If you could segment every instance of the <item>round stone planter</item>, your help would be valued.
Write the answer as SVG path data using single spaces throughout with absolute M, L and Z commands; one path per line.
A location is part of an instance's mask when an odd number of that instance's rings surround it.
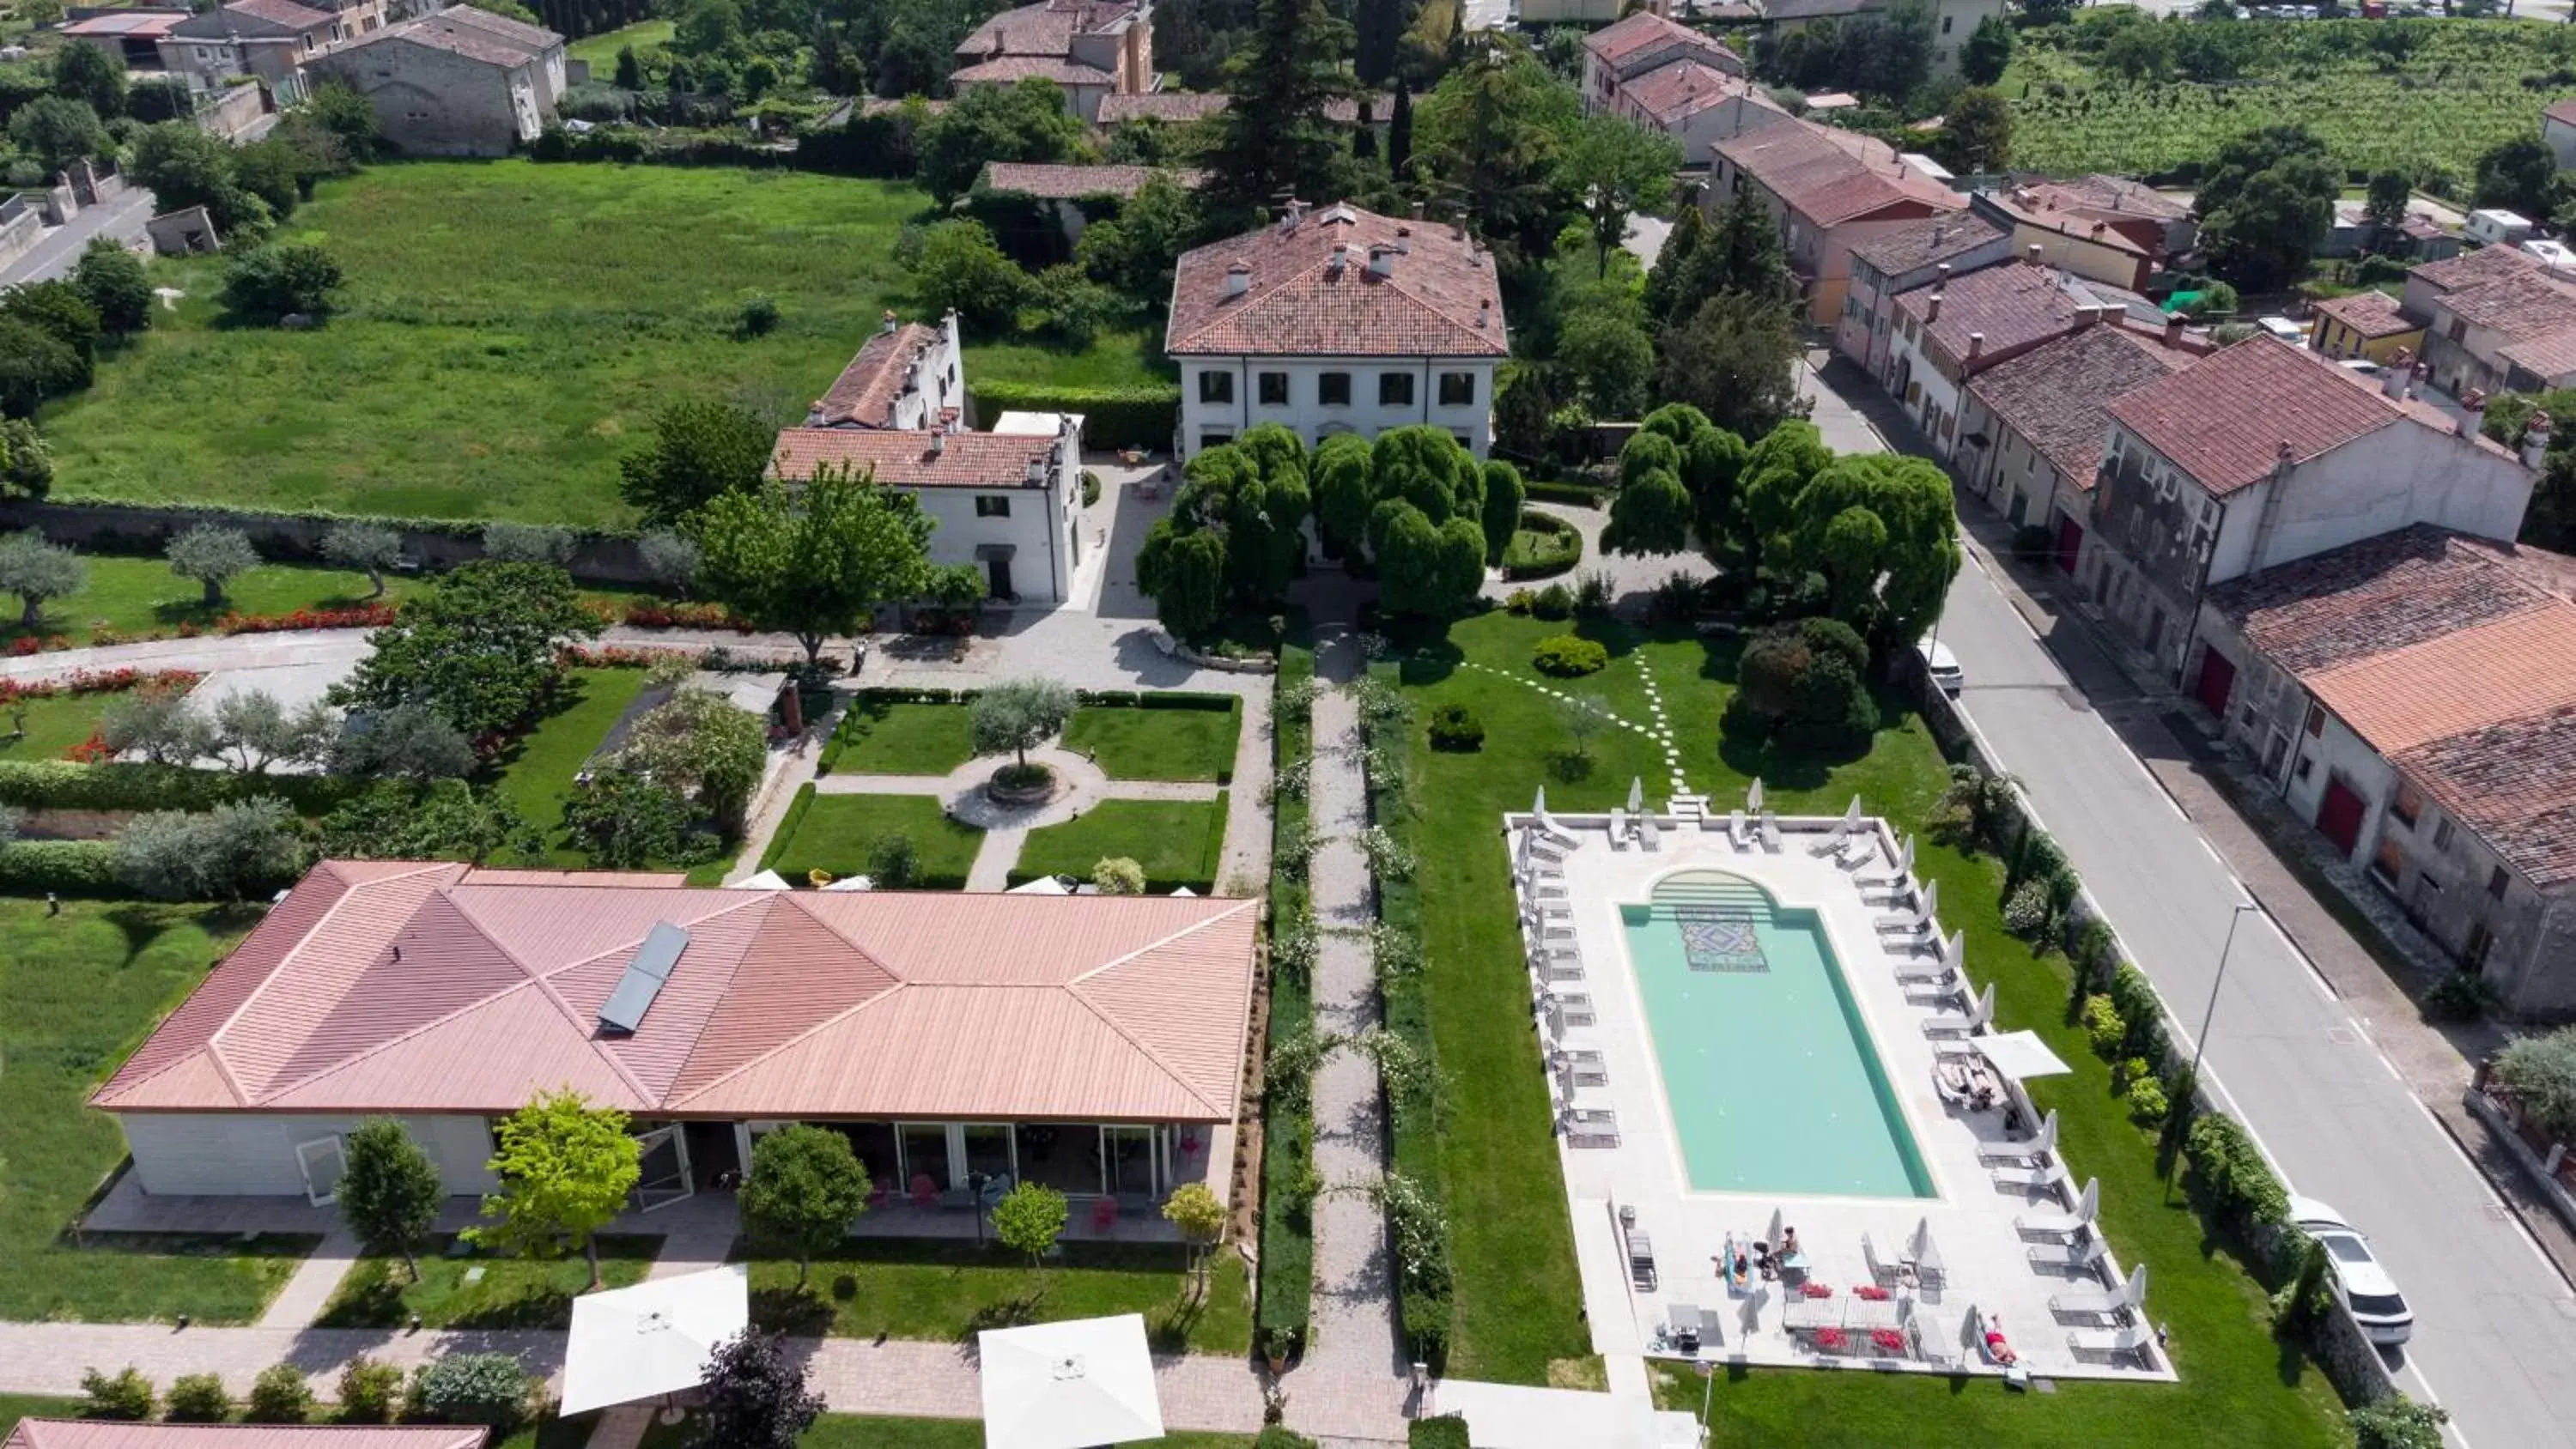
M 1026 808 L 1044 805 L 1056 795 L 1063 785 L 1055 771 L 1043 765 L 1032 765 L 1031 770 L 1039 772 L 1038 777 L 1025 783 L 1005 784 L 1001 771 L 984 785 L 984 794 L 995 804 L 1009 808 Z

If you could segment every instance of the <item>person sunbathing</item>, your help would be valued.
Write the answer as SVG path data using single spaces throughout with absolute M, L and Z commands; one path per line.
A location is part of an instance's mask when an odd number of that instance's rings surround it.
M 2017 1363 L 2017 1352 L 2012 1348 L 2001 1330 L 1999 1317 L 1991 1317 L 1987 1319 L 1984 1337 L 1985 1348 L 1990 1358 L 1999 1365 L 2009 1367 Z

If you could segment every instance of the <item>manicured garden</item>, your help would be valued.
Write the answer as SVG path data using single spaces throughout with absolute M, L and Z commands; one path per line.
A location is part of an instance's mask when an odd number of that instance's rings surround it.
M 46 603 L 44 626 L 29 630 L 12 609 L 0 623 L 0 643 L 28 635 L 64 635 L 77 644 L 88 643 L 93 630 L 102 626 L 118 635 L 193 627 L 211 631 L 224 614 L 267 615 L 355 608 L 367 602 L 371 587 L 365 575 L 329 568 L 265 563 L 234 577 L 226 584 L 227 606 L 207 609 L 199 583 L 173 575 L 165 558 L 83 555 L 89 577 L 84 590 Z M 422 587 L 416 578 L 389 576 L 385 602 L 396 604 Z
M 947 817 L 938 798 L 930 795 L 814 794 L 792 807 L 762 863 L 794 884 L 804 883 L 816 868 L 836 877 L 871 873 L 877 841 L 899 832 L 910 839 L 917 855 L 912 889 L 962 889 L 983 838 L 982 832 Z
M 1486 739 L 1475 753 L 1413 749 L 1420 857 L 1441 862 L 1420 879 L 1432 1027 L 1453 1108 L 1442 1123 L 1441 1150 L 1456 1279 L 1451 1375 L 1543 1383 L 1588 1351 L 1567 1215 L 1496 822 L 1545 783 L 1553 809 L 1600 810 L 1624 798 L 1631 776 L 1661 779 L 1659 747 L 1630 729 L 1604 730 L 1578 758 L 1551 702 L 1521 682 L 1541 679 L 1527 661 L 1537 640 L 1564 627 L 1497 614 L 1466 621 L 1403 666 L 1418 728 L 1435 705 L 1460 703 L 1481 718 Z M 1997 987 L 1999 1023 L 2038 1030 L 2076 1070 L 2032 1085 L 2040 1106 L 2058 1108 L 2067 1160 L 2102 1183 L 2102 1220 L 2122 1260 L 2154 1265 L 2156 1321 L 2172 1328 L 2178 1386 L 2061 1384 L 2054 1395 L 2010 1398 L 1989 1382 L 1769 1370 L 1718 1384 L 1717 1443 L 1884 1444 L 1898 1439 L 2007 1445 L 2152 1444 L 2176 1440 L 2327 1446 L 2341 1441 L 2340 1412 L 2324 1377 L 2268 1335 L 2265 1294 L 2184 1204 L 2166 1202 L 2153 1147 L 2109 1090 L 2109 1073 L 2067 1019 L 2068 969 L 2004 931 L 1998 906 L 2003 866 L 1919 836 L 1917 871 L 1940 882 L 1944 923 L 1967 932 L 1971 970 Z M 1574 686 L 1625 719 L 1645 720 L 1639 660 L 1660 684 L 1690 783 L 1722 808 L 1757 774 L 1781 810 L 1837 814 L 1856 792 L 1867 809 L 1919 834 L 1947 780 L 1946 766 L 1921 719 L 1895 702 L 1866 755 L 1846 760 L 1712 743 L 1734 676 L 1734 646 L 1589 624 L 1577 627 L 1610 646 L 1610 666 Z M 1674 1394 L 1695 1409 L 1701 1384 L 1689 1379 Z M 1513 677 L 1457 667 L 1470 659 Z
M 89 740 L 114 694 L 63 695 L 27 699 L 15 707 L 23 709 L 23 737 L 10 733 L 18 723 L 6 711 L 0 711 L 0 761 L 39 761 L 65 758 L 65 752 Z
M 1158 1348 L 1235 1355 L 1247 1353 L 1251 1342 L 1251 1297 L 1240 1258 L 1229 1252 L 1212 1253 L 1206 1298 L 1194 1302 L 1184 1287 L 1184 1250 L 1176 1244 L 1067 1242 L 1043 1269 L 998 1245 L 958 1239 L 859 1238 L 847 1240 L 840 1254 L 815 1260 L 801 1290 L 794 1260 L 755 1258 L 751 1266 L 754 1324 L 771 1329 L 838 1336 L 965 1341 L 978 1329 L 1128 1313 L 1141 1313 Z
M 568 868 L 587 866 L 587 857 L 567 841 L 563 828 L 564 806 L 576 776 L 645 687 L 645 670 L 626 668 L 577 668 L 564 672 L 536 725 L 501 749 L 491 761 L 497 787 L 542 834 L 547 846 L 546 864 Z
M 1073 821 L 1029 832 L 1011 878 L 1014 884 L 1043 875 L 1070 875 L 1087 882 L 1100 859 L 1121 857 L 1136 860 L 1143 869 L 1151 892 L 1163 893 L 1183 884 L 1203 894 L 1212 890 L 1221 862 L 1228 802 L 1223 794 L 1214 802 L 1110 799 L 1098 802 Z
M 1065 748 L 1088 755 L 1112 779 L 1223 782 L 1231 777 L 1242 720 L 1240 699 L 1227 709 L 1086 705 L 1077 710 L 1062 735 Z
M 353 1266 L 316 1322 L 320 1327 L 392 1328 L 405 1326 L 414 1314 L 427 1329 L 561 1329 L 569 1327 L 573 1298 L 591 1287 L 587 1257 L 578 1253 L 543 1259 L 472 1254 L 451 1255 L 452 1236 L 429 1241 L 416 1259 L 422 1280 L 415 1284 L 400 1257 L 363 1257 Z M 662 1241 L 659 1237 L 603 1235 L 596 1239 L 603 1281 L 608 1288 L 628 1287 L 644 1278 Z
M 828 772 L 936 776 L 946 776 L 975 757 L 967 705 L 894 701 L 862 693 L 843 717 L 823 756 Z
M 986 1442 L 981 1421 L 969 1419 L 933 1419 L 825 1414 L 799 1440 L 800 1449 L 982 1449 Z M 1246 1436 L 1173 1430 L 1155 1442 L 1173 1449 L 1250 1449 L 1255 1440 Z M 676 1425 L 661 1424 L 657 1419 L 642 1440 L 643 1449 L 687 1449 L 694 1426 L 686 1421 Z
M 67 900 L 53 917 L 41 901 L 0 899 L 0 1107 L 0 1263 L 0 1320 L 145 1321 L 187 1316 L 203 1324 L 253 1321 L 317 1240 L 312 1237 L 216 1235 L 185 1237 L 68 1234 L 74 1219 L 126 1154 L 116 1121 L 86 1106 L 88 1096 L 256 918 L 209 907 Z
M 56 459 L 55 497 L 194 502 L 402 517 L 507 518 L 584 526 L 632 521 L 617 493 L 617 459 L 644 437 L 659 406 L 678 398 L 748 399 L 785 418 L 819 395 L 891 309 L 919 313 L 892 251 L 900 226 L 927 215 L 927 195 L 908 185 L 779 170 L 563 165 L 512 161 L 379 163 L 357 177 L 324 181 L 280 237 L 324 242 L 348 277 L 342 306 L 325 327 L 304 331 L 228 327 L 219 304 L 219 259 L 156 262 L 153 281 L 187 294 L 129 349 L 103 359 L 92 388 L 45 409 L 41 420 Z M 1081 352 L 969 346 L 969 383 L 1073 373 L 1094 384 L 1146 373 L 1145 338 L 1112 332 Z M 745 335 L 743 305 L 757 294 L 775 301 L 779 324 L 762 336 Z

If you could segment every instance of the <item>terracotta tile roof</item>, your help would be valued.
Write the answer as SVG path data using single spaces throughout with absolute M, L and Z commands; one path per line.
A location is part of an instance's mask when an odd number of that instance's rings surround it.
M 488 1440 L 489 1430 L 471 1426 L 236 1425 L 120 1422 L 29 1418 L 20 1420 L 0 1449 L 480 1449 Z
M 235 16 L 246 16 L 288 29 L 302 31 L 328 27 L 332 19 L 331 12 L 295 3 L 291 0 L 234 0 L 221 8 Z
M 2410 419 L 2435 424 L 2383 396 L 2368 381 L 2318 355 L 2262 335 L 2216 351 L 2167 378 L 2116 400 L 2109 413 L 2198 482 L 2210 495 L 2224 497 L 2262 480 L 2272 472 L 2285 450 L 2295 463 L 2311 459 L 2384 427 Z
M 1307 214 L 1292 227 L 1286 220 L 1190 251 L 1176 265 L 1165 351 L 1175 355 L 1500 357 L 1509 349 L 1493 259 L 1448 226 L 1386 217 L 1343 203 Z M 1374 276 L 1369 266 L 1371 246 L 1410 247 L 1393 258 L 1389 276 Z M 1238 264 L 1249 268 L 1247 290 L 1240 296 L 1227 296 L 1228 271 Z M 1337 270 L 1331 260 L 1336 245 L 1348 246 L 1346 261 Z
M 1622 98 L 1667 128 L 1706 108 L 1740 96 L 1757 98 L 1757 103 L 1769 108 L 1772 104 L 1744 80 L 1693 60 L 1683 60 L 1657 68 L 1627 85 Z
M 1143 94 L 1113 94 L 1101 98 L 1097 120 L 1101 126 L 1113 126 L 1127 121 L 1148 118 L 1176 124 L 1198 120 L 1222 112 L 1230 102 L 1230 97 L 1222 93 L 1158 92 Z
M 904 323 L 892 331 L 872 335 L 819 400 L 808 425 L 835 426 L 846 424 L 872 428 L 891 426 L 893 405 L 901 393 L 904 369 L 923 349 L 937 346 L 943 339 L 941 329 L 920 323 Z
M 932 1115 L 1163 1121 L 1230 1121 L 1237 1107 L 1252 985 L 1258 902 L 1205 898 L 741 891 L 497 879 L 455 864 L 329 862 L 312 872 L 92 1098 L 104 1110 L 509 1112 L 536 1090 L 567 1085 L 628 1112 L 711 1112 L 755 1117 Z M 596 1018 L 647 932 L 663 921 L 687 930 L 689 943 L 635 1033 L 610 1032 Z
M 2543 889 L 2576 880 L 2576 708 L 2563 707 L 2428 742 L 2398 753 L 2392 761 L 2455 817 L 2466 823 L 2517 871 Z
M 544 27 L 519 21 L 467 5 L 452 5 L 439 13 L 449 19 L 534 53 L 541 52 L 549 47 L 564 44 L 564 37 Z
M 1963 255 L 2007 235 L 1981 218 L 1970 215 L 1945 215 L 1916 220 L 1864 240 L 1851 247 L 1852 256 L 1892 278 Z
M 2128 216 L 2165 221 L 2182 220 L 2192 215 L 2190 205 L 2133 179 L 2096 173 L 2035 183 L 2029 188 L 2045 199 L 2056 199 L 2062 207 L 2081 207 Z
M 2404 319 L 2397 299 L 2382 291 L 2371 289 L 2319 301 L 2313 309 L 2319 314 L 2332 319 L 2365 338 L 2375 338 L 2417 330 L 2421 325 Z
M 1196 189 L 1204 174 L 1193 168 L 1172 169 L 1141 165 L 1111 164 L 1085 165 L 1003 162 L 989 162 L 978 181 L 978 190 L 1022 193 L 1040 199 L 1074 200 L 1100 196 L 1131 198 L 1158 172 L 1187 189 Z
M 1394 101 L 1391 93 L 1380 92 L 1362 96 L 1339 96 L 1328 98 L 1323 105 L 1324 119 L 1335 124 L 1357 125 L 1362 102 L 1368 103 L 1372 125 L 1386 125 L 1390 123 Z
M 335 51 L 334 58 L 390 42 L 403 41 L 504 68 L 513 68 L 530 63 L 546 50 L 564 43 L 559 35 L 457 5 L 433 14 L 392 24 Z
M 2537 272 L 2527 272 L 2455 289 L 2440 299 L 2439 307 L 2472 325 L 2493 329 L 2510 338 L 2531 338 L 2576 328 L 2576 290 L 2549 280 Z
M 2500 358 L 2536 375 L 2552 385 L 2576 370 L 2576 327 L 2510 342 L 2497 350 Z
M 1683 47 L 1716 68 L 1740 75 L 1744 69 L 1742 60 L 1715 38 L 1663 16 L 1642 10 L 1590 34 L 1584 41 L 1585 49 L 1616 71 L 1631 63 L 1668 47 Z
M 1826 227 L 1903 203 L 1963 211 L 1967 199 L 1905 162 L 1893 148 L 1870 137 L 1804 122 L 1743 132 L 1715 143 L 1714 151 L 1816 225 Z
M 772 475 L 792 481 L 808 480 L 824 465 L 844 465 L 873 475 L 878 483 L 904 487 L 966 487 L 991 491 L 1032 486 L 1028 475 L 1032 466 L 1045 466 L 1058 440 L 1052 435 L 803 427 L 782 430 L 773 448 Z
M 1897 316 L 1921 321 L 1932 312 L 1931 302 L 1936 292 L 1941 299 L 1937 315 L 1921 327 L 1926 346 L 1956 367 L 1987 368 L 2024 348 L 2075 328 L 2080 307 L 2106 305 L 2079 280 L 2057 269 L 2013 261 L 1926 284 L 1898 294 L 1894 306 Z M 1967 361 L 1973 345 L 1980 359 L 1973 365 Z
M 1983 194 L 1985 202 L 2021 224 L 2140 257 L 2152 257 L 2156 251 L 2115 228 L 2107 216 L 2095 214 L 2091 209 L 2051 205 L 2048 198 L 2027 187 L 2021 196 L 2000 188 Z
M 2441 292 L 2453 291 L 2506 277 L 2525 275 L 2542 269 L 2538 259 L 2509 246 L 2489 246 L 2463 252 L 2457 256 L 2419 265 L 2411 270 L 2410 277 L 2422 280 Z
M 2556 102 L 2545 108 L 2543 112 L 2544 118 L 2569 125 L 2576 125 L 2576 97 Z
M 1967 390 L 2049 461 L 2079 492 L 2092 488 L 2108 435 L 2107 404 L 2116 397 L 2162 377 L 2191 359 L 2113 326 L 2095 325 L 2039 346 L 1978 373 Z
M 957 46 L 954 57 L 967 63 L 999 56 L 1065 56 L 1075 36 L 1108 30 L 1137 12 L 1136 0 L 1041 0 L 1035 4 L 1019 6 L 988 18 Z
M 1005 55 L 954 70 L 949 77 L 953 85 L 982 84 L 1011 84 L 1023 79 L 1040 78 L 1062 85 L 1111 84 L 1116 77 L 1108 70 L 1059 57 L 1016 55 Z
M 2302 675 L 2440 638 L 2448 633 L 2541 607 L 2567 591 L 2557 576 L 2575 560 L 2418 524 L 2213 586 L 2208 599 L 2255 647 L 2281 667 Z
M 2576 604 L 2552 598 L 2537 606 L 2300 677 L 2312 693 L 2382 754 L 2391 755 L 2451 736 L 2546 712 L 2576 707 Z

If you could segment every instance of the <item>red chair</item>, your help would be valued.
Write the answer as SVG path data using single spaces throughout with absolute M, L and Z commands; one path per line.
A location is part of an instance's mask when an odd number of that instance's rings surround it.
M 911 1201 L 917 1208 L 928 1209 L 936 1206 L 939 1194 L 936 1184 L 927 1173 L 918 1173 L 913 1176 L 910 1183 L 909 1194 Z
M 870 1208 L 882 1208 L 892 1200 L 894 1184 L 891 1178 L 879 1177 L 874 1180 L 867 1201 Z
M 1095 1200 L 1091 1214 L 1091 1226 L 1095 1232 L 1106 1233 L 1115 1227 L 1119 1209 L 1115 1198 L 1105 1196 Z

